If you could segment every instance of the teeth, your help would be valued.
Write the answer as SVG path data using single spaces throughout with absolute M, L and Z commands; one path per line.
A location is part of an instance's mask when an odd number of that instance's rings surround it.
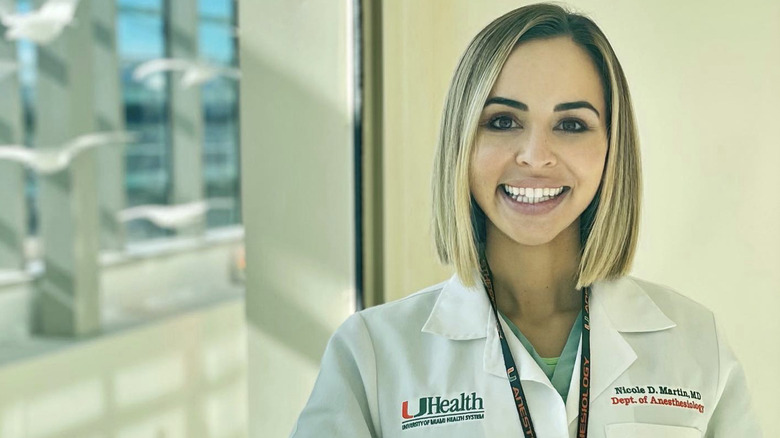
M 563 187 L 555 188 L 519 188 L 503 185 L 504 191 L 519 202 L 533 204 L 546 201 L 559 195 L 563 191 Z
M 563 187 L 555 188 L 518 188 L 505 185 L 503 187 L 506 192 L 511 195 L 516 196 L 525 196 L 531 198 L 540 198 L 544 196 L 556 196 L 563 191 Z

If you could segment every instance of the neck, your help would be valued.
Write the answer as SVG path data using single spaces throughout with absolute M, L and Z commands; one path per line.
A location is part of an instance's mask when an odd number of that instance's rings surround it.
M 487 230 L 486 257 L 492 273 L 498 309 L 512 320 L 544 321 L 553 316 L 580 311 L 581 299 L 575 288 L 581 248 L 579 233 L 579 221 L 576 221 L 547 244 L 530 246 L 520 244 L 510 239 L 499 230 L 489 226 Z

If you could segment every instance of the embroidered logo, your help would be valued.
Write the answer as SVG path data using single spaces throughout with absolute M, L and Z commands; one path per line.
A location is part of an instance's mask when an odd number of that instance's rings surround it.
M 701 393 L 691 389 L 677 388 L 669 387 L 661 385 L 648 385 L 644 386 L 636 386 L 632 387 L 620 386 L 614 387 L 614 396 L 610 398 L 612 405 L 618 405 L 629 406 L 637 404 L 644 405 L 663 405 L 695 410 L 700 413 L 704 413 L 705 407 L 700 403 L 702 399 Z
M 468 395 L 464 392 L 458 396 L 450 399 L 440 396 L 429 396 L 419 398 L 410 411 L 409 401 L 402 401 L 401 418 L 401 426 L 402 430 L 448 423 L 475 420 L 480 420 L 484 418 L 484 406 L 483 399 L 474 392 Z

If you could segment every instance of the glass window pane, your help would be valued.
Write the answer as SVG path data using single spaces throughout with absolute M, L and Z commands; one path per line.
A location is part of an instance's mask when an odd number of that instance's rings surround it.
M 170 143 L 168 77 L 165 73 L 154 74 L 142 82 L 134 80 L 132 76 L 134 69 L 144 62 L 165 56 L 164 21 L 159 0 L 129 1 L 120 1 L 117 29 L 126 129 L 140 134 L 139 142 L 126 147 L 126 186 L 128 207 L 147 204 L 169 204 L 171 188 L 171 154 Z M 135 220 L 127 223 L 127 240 L 132 241 L 170 235 L 170 231 L 157 227 L 149 221 Z
M 220 18 L 232 21 L 234 13 L 234 4 L 233 0 L 199 0 L 199 14 L 205 18 Z
M 205 195 L 208 199 L 223 198 L 232 199 L 231 208 L 216 208 L 209 210 L 207 217 L 207 227 L 216 227 L 240 223 L 240 186 L 238 106 L 238 83 L 233 79 L 221 77 L 202 85 L 202 97 L 204 120 L 204 173 Z M 199 0 L 199 56 L 212 63 L 230 67 L 236 67 L 236 43 L 232 0 Z
M 138 8 L 160 10 L 162 6 L 162 0 L 118 0 L 118 8 L 120 9 Z
M 228 25 L 201 20 L 199 27 L 199 42 L 200 56 L 210 61 L 225 65 L 233 65 L 235 54 L 234 28 Z

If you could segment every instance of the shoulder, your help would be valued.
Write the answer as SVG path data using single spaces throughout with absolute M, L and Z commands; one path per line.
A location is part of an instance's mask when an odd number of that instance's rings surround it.
M 662 343 L 656 344 L 658 348 L 666 348 L 675 349 L 677 354 L 668 355 L 678 361 L 686 360 L 693 364 L 690 369 L 695 371 L 699 379 L 706 382 L 708 378 L 713 390 L 710 394 L 712 406 L 710 410 L 712 416 L 707 429 L 720 431 L 730 428 L 739 436 L 761 436 L 760 428 L 757 423 L 750 402 L 750 395 L 742 366 L 727 341 L 716 317 L 710 309 L 671 287 L 633 277 L 625 277 L 630 281 L 639 286 L 676 325 L 673 329 L 662 332 L 671 335 Z M 728 407 L 720 408 L 721 403 Z
M 355 315 L 361 318 L 369 331 L 374 335 L 381 335 L 396 331 L 400 335 L 406 335 L 414 333 L 420 333 L 448 280 L 418 291 L 406 297 L 359 311 Z
M 685 322 L 694 322 L 698 324 L 705 323 L 710 325 L 714 324 L 714 316 L 712 311 L 702 304 L 687 296 L 683 293 L 669 286 L 632 276 L 626 276 L 625 278 L 641 289 L 665 315 L 678 324 Z
M 715 318 L 712 311 L 705 306 L 675 289 L 666 285 L 630 276 L 626 276 L 616 280 L 610 286 L 602 288 L 606 292 L 603 301 L 607 310 L 609 318 L 617 330 L 629 336 L 648 336 L 656 338 L 657 345 L 664 345 L 673 349 L 681 348 L 709 360 L 717 358 L 719 348 L 719 340 Z
M 372 343 L 379 338 L 385 339 L 389 337 L 406 338 L 421 332 L 437 301 L 442 291 L 449 281 L 443 282 L 427 287 L 403 298 L 358 311 L 349 316 L 338 328 L 333 335 L 331 342 L 337 339 L 353 340 L 358 339 Z
M 708 308 L 674 289 L 668 286 L 631 276 L 625 276 L 614 280 L 598 282 L 594 284 L 592 302 L 597 302 L 597 307 L 604 310 L 612 326 L 624 335 L 637 336 L 644 333 L 648 336 L 666 338 L 665 343 L 673 338 L 686 344 L 695 344 L 699 346 L 705 346 L 708 351 L 716 350 L 717 338 L 714 315 Z
M 627 276 L 626 279 L 632 282 L 644 291 L 662 311 L 667 314 L 670 318 L 674 316 L 694 316 L 711 319 L 713 315 L 712 311 L 702 304 L 687 296 L 682 292 L 663 284 L 650 281 L 632 276 Z

